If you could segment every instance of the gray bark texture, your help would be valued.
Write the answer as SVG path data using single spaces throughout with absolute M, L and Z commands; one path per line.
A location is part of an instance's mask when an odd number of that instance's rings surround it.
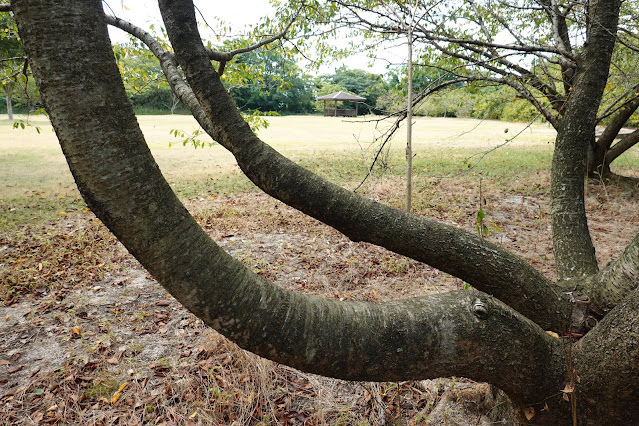
M 15 0 L 12 5 L 33 72 L 71 171 L 86 203 L 140 262 L 182 305 L 240 346 L 259 355 L 305 371 L 350 380 L 408 380 L 456 375 L 492 383 L 504 390 L 518 406 L 535 406 L 534 424 L 568 424 L 574 413 L 580 424 L 637 424 L 639 412 L 635 407 L 639 390 L 639 309 L 636 237 L 622 256 L 583 287 L 611 312 L 577 344 L 548 335 L 540 324 L 563 332 L 574 312 L 567 297 L 522 260 L 469 234 L 371 202 L 322 180 L 291 163 L 253 136 L 223 88 L 198 35 L 192 1 L 160 1 L 160 5 L 176 56 L 218 140 L 233 153 L 248 176 L 270 192 L 346 233 L 351 239 L 377 242 L 398 252 L 418 250 L 414 257 L 473 280 L 481 291 L 461 291 L 385 303 L 341 302 L 289 292 L 259 277 L 219 248 L 196 223 L 166 183 L 144 140 L 124 90 L 109 41 L 101 1 Z M 575 411 L 560 396 L 567 383 L 574 386 Z M 578 151 L 567 127 L 562 155 Z M 554 167 L 569 181 L 573 176 L 557 156 Z M 606 293 L 615 283 L 620 290 Z
M 565 108 L 565 113 L 559 125 L 552 165 L 551 194 L 552 198 L 551 211 L 554 250 L 558 279 L 568 281 L 567 286 L 573 286 L 570 281 L 598 272 L 598 267 L 587 223 L 584 199 L 584 178 L 586 171 L 586 155 L 590 144 L 594 139 L 596 116 L 606 83 L 615 42 L 620 4 L 620 0 L 595 0 L 590 2 L 589 11 L 591 26 L 588 33 L 588 40 L 582 52 L 577 58 L 577 69 L 574 86 Z

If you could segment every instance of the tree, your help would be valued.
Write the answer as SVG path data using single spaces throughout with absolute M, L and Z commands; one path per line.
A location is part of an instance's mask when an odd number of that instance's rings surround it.
M 583 276 L 572 274 L 569 286 L 550 282 L 521 258 L 471 233 L 387 207 L 333 185 L 291 162 L 260 141 L 243 121 L 211 62 L 198 34 L 194 8 L 191 0 L 160 0 L 162 15 L 177 58 L 201 109 L 197 114 L 218 142 L 233 153 L 245 174 L 266 192 L 343 232 L 354 241 L 367 241 L 430 264 L 469 282 L 475 289 L 378 304 L 326 300 L 287 291 L 259 277 L 221 250 L 200 228 L 165 182 L 145 143 L 122 84 L 107 35 L 105 18 L 100 1 L 15 0 L 12 5 L 26 50 L 65 155 L 81 193 L 90 208 L 142 264 L 177 300 L 207 323 L 249 351 L 302 370 L 350 380 L 401 380 L 457 375 L 492 383 L 504 390 L 518 407 L 535 407 L 534 423 L 567 424 L 574 415 L 576 424 L 635 424 L 639 419 L 635 404 L 639 395 L 639 290 L 639 234 L 631 241 L 622 255 L 599 272 L 594 264 L 582 267 L 581 253 L 569 246 L 573 241 L 554 227 L 559 262 L 575 256 L 574 265 Z M 590 65 L 575 76 L 575 97 L 588 102 L 588 112 L 598 101 L 581 96 L 602 96 L 601 67 L 607 67 L 616 22 L 609 12 L 620 5 L 614 0 L 591 2 L 588 16 L 601 25 L 591 27 L 583 59 Z M 575 129 L 569 128 L 559 135 L 553 169 L 553 183 L 565 184 L 564 190 L 553 189 L 555 219 L 582 238 L 589 238 L 587 228 L 562 216 L 582 189 L 587 144 L 573 138 Z M 569 124 L 582 131 L 592 120 L 566 113 Z M 545 329 L 568 336 L 562 339 L 550 335 Z
M 9 120 L 13 120 L 13 108 L 12 99 L 13 93 L 18 77 L 21 73 L 26 75 L 25 56 L 20 42 L 18 39 L 14 20 L 9 15 L 0 15 L 0 82 L 5 93 L 6 107 Z
M 245 72 L 242 81 L 236 82 L 230 88 L 231 95 L 239 107 L 244 110 L 258 110 L 263 112 L 294 113 L 307 113 L 312 111 L 314 99 L 310 77 L 304 75 L 296 64 L 291 58 L 286 56 L 287 51 L 269 50 L 261 50 L 247 53 L 241 56 L 236 62 L 236 66 L 244 67 L 249 70 L 259 70 L 258 74 Z
M 636 57 L 637 43 L 636 8 L 631 2 L 623 2 L 595 19 L 591 9 L 600 3 L 548 0 L 526 0 L 521 2 L 460 0 L 453 2 L 417 1 L 419 20 L 414 32 L 416 46 L 420 45 L 424 64 L 456 77 L 457 82 L 482 82 L 509 86 L 515 90 L 518 98 L 527 100 L 562 134 L 569 125 L 571 115 L 590 118 L 580 137 L 582 141 L 588 140 L 587 169 L 591 176 L 611 175 L 610 164 L 620 155 L 639 141 L 639 131 L 620 136 L 620 131 L 639 107 L 638 80 L 636 69 L 627 59 Z M 360 31 L 376 49 L 382 40 L 396 40 L 399 29 L 407 27 L 413 2 L 394 1 L 394 5 L 401 13 L 387 13 L 380 0 L 325 0 L 308 9 L 309 19 L 315 19 L 326 25 L 330 23 L 337 28 L 347 26 Z M 601 61 L 598 85 L 591 85 L 585 94 L 578 92 L 576 84 L 587 68 Z M 590 64 L 589 52 L 593 52 L 592 40 L 599 29 L 612 27 L 616 30 L 603 45 L 596 46 L 607 55 Z M 595 138 L 595 126 L 606 126 L 602 134 Z M 614 66 L 610 70 L 607 65 L 611 55 Z M 593 77 L 597 73 L 590 70 L 584 73 Z M 599 90 L 605 92 L 603 97 L 598 95 Z

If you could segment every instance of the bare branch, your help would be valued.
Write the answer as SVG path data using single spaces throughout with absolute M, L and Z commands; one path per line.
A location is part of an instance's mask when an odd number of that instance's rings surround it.
M 304 8 L 303 4 L 296 12 L 284 29 L 279 33 L 252 45 L 242 48 L 240 48 L 227 52 L 216 51 L 211 49 L 207 49 L 209 59 L 221 62 L 227 62 L 233 59 L 237 55 L 252 51 L 286 37 L 286 34 L 299 15 L 300 11 Z M 225 67 L 221 66 L 222 70 Z
M 17 61 L 21 60 L 25 60 L 27 59 L 26 56 L 17 56 L 19 57 L 2 58 L 0 59 L 0 63 L 4 62 Z

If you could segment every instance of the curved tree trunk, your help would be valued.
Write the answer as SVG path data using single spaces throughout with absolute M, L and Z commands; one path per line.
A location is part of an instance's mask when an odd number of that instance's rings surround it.
M 476 288 L 496 297 L 548 330 L 569 330 L 571 321 L 572 307 L 568 298 L 529 264 L 516 256 L 487 241 L 467 232 L 385 206 L 334 185 L 293 163 L 259 140 L 237 113 L 235 105 L 210 65 L 207 52 L 202 51 L 195 67 L 190 60 L 183 65 L 192 83 L 204 94 L 200 96 L 213 112 L 210 121 L 192 90 L 185 84 L 177 69 L 173 55 L 164 50 L 151 35 L 117 18 L 107 17 L 107 22 L 124 30 L 141 39 L 159 60 L 169 83 L 202 127 L 211 137 L 233 153 L 244 173 L 263 191 L 285 203 L 337 229 L 352 240 L 369 242 L 430 265 L 461 278 Z M 190 32 L 177 37 L 188 43 L 191 38 L 201 46 L 201 41 Z M 186 46 L 181 49 L 197 51 L 197 47 Z M 321 204 L 317 200 L 331 200 Z M 176 29 L 187 28 L 180 25 Z
M 639 411 L 636 406 L 639 399 L 639 343 L 639 291 L 635 290 L 607 315 L 602 322 L 575 345 L 572 353 L 575 375 L 579 377 L 575 395 L 578 414 L 582 424 L 595 426 L 604 425 L 639 425 Z
M 258 139 L 237 112 L 237 108 L 211 65 L 195 25 L 190 23 L 188 2 L 171 2 L 181 6 L 172 8 L 173 13 L 166 17 L 164 3 L 160 2 L 169 36 L 181 66 L 207 117 L 214 127 L 218 142 L 232 152 L 242 170 L 254 183 L 268 194 L 340 231 L 354 241 L 366 241 L 423 262 L 462 279 L 478 289 L 489 293 L 547 329 L 566 330 L 570 323 L 571 307 L 564 295 L 526 262 L 509 252 L 475 235 L 444 224 L 388 207 L 334 185 L 292 162 Z
M 488 295 L 475 291 L 462 291 L 381 304 L 340 302 L 289 292 L 255 275 L 219 248 L 201 229 L 175 196 L 162 176 L 145 143 L 126 95 L 110 48 L 100 2 L 30 1 L 14 2 L 14 9 L 24 43 L 51 119 L 76 182 L 86 202 L 126 247 L 174 297 L 200 318 L 244 348 L 270 359 L 310 372 L 352 380 L 394 380 L 460 375 L 494 383 L 522 403 L 532 403 L 553 394 L 562 383 L 565 369 L 561 344 L 532 322 Z
M 100 1 L 16 0 L 12 5 L 32 68 L 71 171 L 87 204 L 149 272 L 181 303 L 207 323 L 248 350 L 302 370 L 352 380 L 403 380 L 455 375 L 491 382 L 506 391 L 516 403 L 536 406 L 538 414 L 532 420 L 541 424 L 564 424 L 571 415 L 571 407 L 560 398 L 567 381 L 575 379 L 579 423 L 603 424 L 612 419 L 619 423 L 636 422 L 636 400 L 639 387 L 638 347 L 639 330 L 637 293 L 626 299 L 571 350 L 568 342 L 551 337 L 536 324 L 487 294 L 477 291 L 462 291 L 380 304 L 339 302 L 289 292 L 259 277 L 221 250 L 198 226 L 164 180 L 145 143 L 124 90 L 108 39 Z M 243 144 L 244 126 L 234 118 L 235 110 L 217 110 L 231 124 L 221 129 L 223 137 L 239 149 L 260 156 L 253 144 Z M 364 203 L 361 210 L 351 210 L 363 219 L 380 207 Z M 178 24 L 189 25 L 195 21 L 191 2 L 187 19 Z M 459 244 L 459 237 L 453 232 L 450 244 Z M 629 263 L 636 259 L 636 252 L 628 252 Z M 179 9 L 189 5 L 172 2 Z

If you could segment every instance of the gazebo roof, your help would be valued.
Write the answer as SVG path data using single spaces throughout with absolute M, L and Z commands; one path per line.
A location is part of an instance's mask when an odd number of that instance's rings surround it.
M 356 95 L 341 91 L 338 92 L 318 97 L 317 100 L 320 101 L 330 100 L 339 101 L 355 101 L 359 102 L 367 99 Z

